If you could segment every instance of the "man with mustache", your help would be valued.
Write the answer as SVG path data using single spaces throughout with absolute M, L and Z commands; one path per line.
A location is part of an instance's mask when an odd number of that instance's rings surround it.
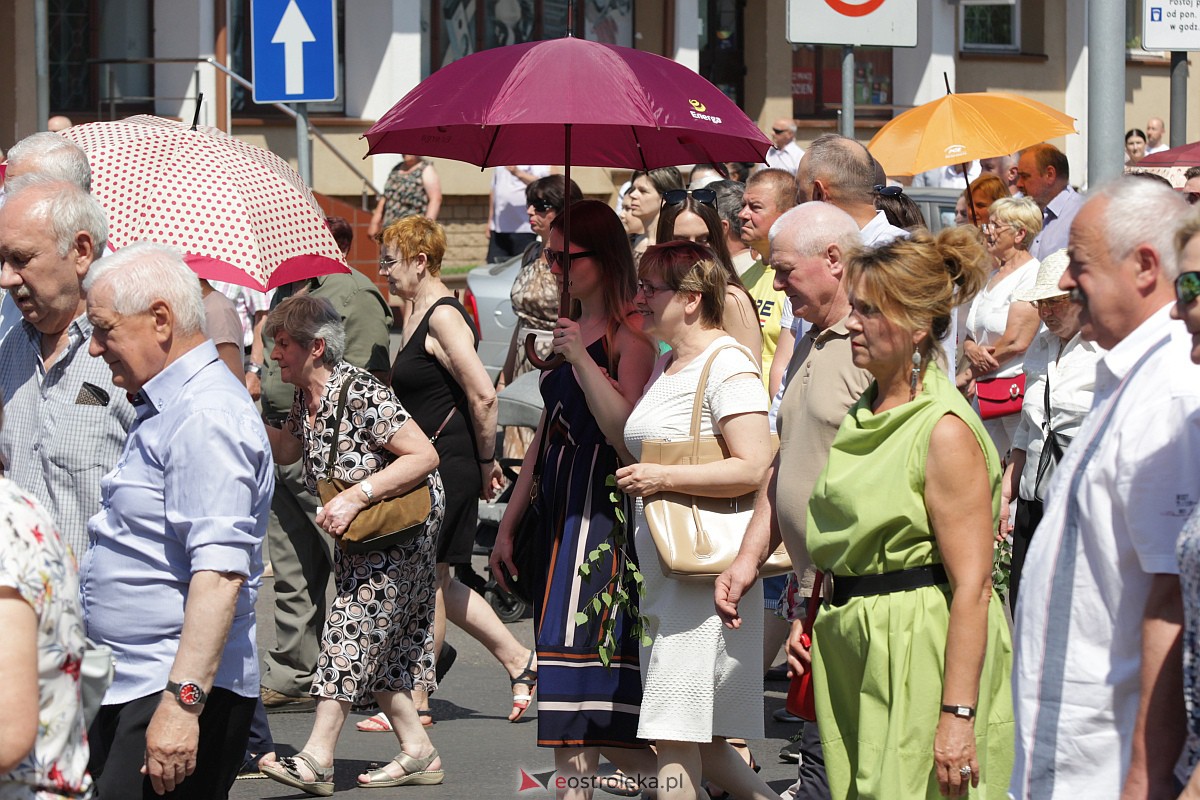
M 0 343 L 0 398 L 5 416 L 0 434 L 0 458 L 6 475 L 46 506 L 78 559 L 87 548 L 86 520 L 100 509 L 100 479 L 117 461 L 135 414 L 124 392 L 115 387 L 105 363 L 87 354 L 93 327 L 86 317 L 83 282 L 93 261 L 103 252 L 108 236 L 107 218 L 99 203 L 83 187 L 39 173 L 30 173 L 7 182 L 7 199 L 0 212 L 0 283 L 23 317 Z
M 1016 761 L 1009 793 L 1017 799 L 1058 800 L 1065 798 L 1176 797 L 1173 768 L 1182 750 L 1185 726 L 1180 645 L 1182 605 L 1175 546 L 1184 522 L 1200 498 L 1195 476 L 1200 473 L 1200 372 L 1190 365 L 1191 336 L 1169 317 L 1178 265 L 1174 237 L 1189 208 L 1177 193 L 1154 182 L 1124 177 L 1103 188 L 1083 205 L 1070 229 L 1069 266 L 1058 286 L 1081 304 L 1081 336 L 1109 350 L 1097 363 L 1093 406 L 1057 468 L 1045 502 L 1045 512 L 1026 557 L 1016 613 L 1014 691 L 1017 730 Z

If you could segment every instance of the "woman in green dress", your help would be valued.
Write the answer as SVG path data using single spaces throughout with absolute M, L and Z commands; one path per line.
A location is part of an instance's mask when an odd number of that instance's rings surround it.
M 815 565 L 828 575 L 824 604 L 814 626 L 812 659 L 817 710 L 832 797 L 843 798 L 1005 797 L 1013 758 L 1010 634 L 991 582 L 993 539 L 999 504 L 999 458 L 979 419 L 942 370 L 941 340 L 949 329 L 951 308 L 970 301 L 986 280 L 991 262 L 974 233 L 960 228 L 946 230 L 935 240 L 925 233 L 852 256 L 845 275 L 853 310 L 848 322 L 854 363 L 876 379 L 843 421 L 809 504 L 808 546 Z

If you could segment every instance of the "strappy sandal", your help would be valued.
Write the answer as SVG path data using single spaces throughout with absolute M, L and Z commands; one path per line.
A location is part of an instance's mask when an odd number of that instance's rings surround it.
M 262 774 L 275 781 L 314 796 L 329 797 L 334 794 L 334 766 L 324 767 L 319 766 L 311 754 L 301 750 L 295 756 L 285 757 L 271 764 L 260 764 L 259 769 Z M 303 763 L 314 775 L 314 780 L 307 780 L 302 777 L 298 763 Z
M 357 722 L 355 726 L 358 731 L 365 732 L 392 732 L 393 728 L 385 713 L 379 712 L 368 718 Z M 418 709 L 417 711 L 422 727 L 430 727 L 435 723 L 430 709 Z
M 530 706 L 536 689 L 538 673 L 532 668 L 536 655 L 536 651 L 531 651 L 525 669 L 516 676 L 510 679 L 510 685 L 514 691 L 512 699 L 513 709 L 518 712 L 516 717 L 510 718 L 510 722 L 515 723 L 520 721 Z M 515 693 L 517 685 L 525 685 L 529 687 L 527 692 Z
M 443 769 L 429 770 L 428 766 L 440 757 L 435 749 L 425 758 L 416 758 L 402 751 L 392 762 L 402 768 L 405 774 L 397 778 L 392 777 L 382 767 L 365 773 L 366 781 L 360 779 L 357 784 L 359 788 L 389 788 L 410 785 L 432 785 L 441 784 L 445 778 Z

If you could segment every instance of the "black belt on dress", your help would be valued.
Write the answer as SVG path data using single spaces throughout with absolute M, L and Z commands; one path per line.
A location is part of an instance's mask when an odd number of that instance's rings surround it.
M 835 606 L 844 605 L 850 598 L 907 591 L 923 587 L 940 585 L 948 583 L 948 577 L 943 564 L 939 563 L 884 573 L 858 576 L 846 576 L 834 575 L 830 572 L 824 572 L 822 594 L 828 604 Z

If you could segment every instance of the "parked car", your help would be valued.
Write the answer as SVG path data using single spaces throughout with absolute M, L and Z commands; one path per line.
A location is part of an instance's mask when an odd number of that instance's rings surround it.
M 514 331 L 517 325 L 517 318 L 511 304 L 510 294 L 512 285 L 520 269 L 521 257 L 517 256 L 503 262 L 477 267 L 469 272 L 467 278 L 467 290 L 464 296 L 464 307 L 473 315 L 480 338 L 478 353 L 491 378 L 495 381 L 506 359 Z

